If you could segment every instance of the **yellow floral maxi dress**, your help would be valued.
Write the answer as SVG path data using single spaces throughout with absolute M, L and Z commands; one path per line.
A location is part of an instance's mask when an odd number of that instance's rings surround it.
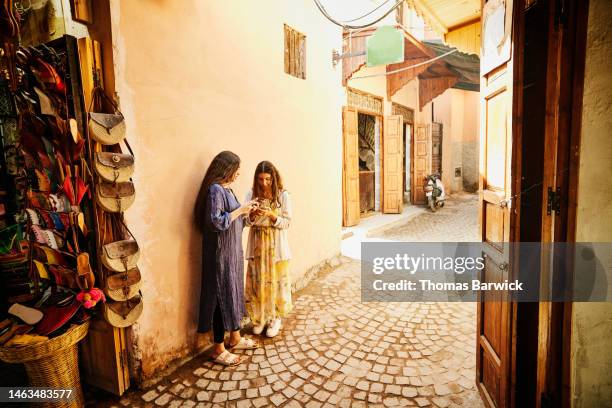
M 286 317 L 292 311 L 291 290 L 289 271 L 290 254 L 286 236 L 290 218 L 289 195 L 283 191 L 280 206 L 272 204 L 270 207 L 277 217 L 277 221 L 273 226 L 268 217 L 258 217 L 254 220 L 246 222 L 250 227 L 247 249 L 247 258 L 248 262 L 245 295 L 245 300 L 247 311 L 254 325 L 265 323 L 273 319 Z M 251 200 L 251 194 L 247 194 L 247 200 Z

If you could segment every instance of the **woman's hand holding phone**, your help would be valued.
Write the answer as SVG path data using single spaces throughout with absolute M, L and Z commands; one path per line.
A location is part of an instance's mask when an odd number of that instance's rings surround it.
M 253 199 L 243 204 L 240 208 L 242 213 L 245 214 L 250 213 L 258 208 L 259 204 L 257 200 Z

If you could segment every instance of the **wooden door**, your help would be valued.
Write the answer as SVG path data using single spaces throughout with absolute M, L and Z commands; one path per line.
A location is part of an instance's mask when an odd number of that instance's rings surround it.
M 501 282 L 513 276 L 509 242 L 514 240 L 517 213 L 514 209 L 515 204 L 511 198 L 520 182 L 519 166 L 513 150 L 520 135 L 520 122 L 512 120 L 520 116 L 520 75 L 514 75 L 520 65 L 516 57 L 523 48 L 514 25 L 519 19 L 513 18 L 513 0 L 490 0 L 483 4 L 483 28 L 482 37 L 484 54 L 481 60 L 481 101 L 480 182 L 480 208 L 479 219 L 485 266 L 480 275 L 480 280 L 484 282 Z M 508 292 L 490 292 L 479 295 L 477 313 L 477 350 L 476 383 L 487 407 L 512 407 L 513 361 L 513 333 L 514 303 L 508 301 Z M 523 1 L 515 0 L 514 5 L 518 6 Z M 512 45 L 512 52 L 505 51 Z M 504 29 L 500 30 L 500 23 Z
M 426 177 L 430 172 L 431 162 L 431 142 L 430 129 L 429 125 L 422 124 L 416 126 L 416 131 L 414 137 L 413 156 L 413 177 L 411 177 L 411 191 L 413 204 L 424 204 L 427 202 L 424 189 Z
M 81 377 L 82 381 L 101 389 L 121 396 L 130 385 L 127 346 L 126 329 L 113 327 L 102 319 L 91 320 L 88 336 L 80 344 L 80 357 L 82 372 Z
M 393 115 L 385 117 L 383 129 L 384 129 L 382 148 L 383 162 L 383 181 L 382 185 L 383 195 L 383 213 L 401 213 L 403 206 L 403 121 L 402 115 Z
M 443 127 L 441 123 L 437 123 L 433 122 L 432 125 L 432 168 L 431 173 L 434 174 L 442 175 L 442 143 Z
M 358 114 L 355 108 L 349 107 L 344 107 L 343 110 L 343 206 L 343 226 L 352 226 L 358 224 L 360 215 L 359 169 L 358 132 Z
M 577 188 L 580 163 L 580 145 L 586 45 L 589 16 L 589 1 L 574 0 L 566 2 L 546 2 L 541 6 L 547 8 L 548 15 L 545 111 L 544 146 L 544 168 L 541 186 L 543 199 L 541 211 L 542 218 L 541 243 L 576 242 L 576 230 Z M 538 302 L 538 340 L 536 402 L 533 406 L 537 408 L 551 406 L 564 408 L 572 406 L 571 368 L 572 317 L 572 302 Z M 549 292 L 554 285 L 565 281 L 566 287 L 571 287 L 576 278 L 571 257 L 563 262 L 556 262 L 543 256 L 541 265 L 540 284 L 541 293 Z M 550 202 L 549 191 L 560 194 L 558 209 L 547 207 Z M 596 399 L 590 404 L 597 407 Z M 550 249 L 543 253 L 550 255 Z M 566 263 L 570 265 L 568 274 Z
M 404 152 L 404 190 L 405 198 L 409 204 L 412 203 L 411 194 L 410 196 L 413 174 L 413 161 L 412 157 L 413 153 L 413 130 L 412 124 L 405 123 L 404 126 L 405 139 Z

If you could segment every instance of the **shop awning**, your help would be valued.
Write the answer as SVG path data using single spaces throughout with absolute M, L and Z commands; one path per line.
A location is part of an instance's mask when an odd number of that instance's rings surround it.
M 479 59 L 477 55 L 463 53 L 459 51 L 448 53 L 455 50 L 438 41 L 427 41 L 421 42 L 411 35 L 405 32 L 404 56 L 405 62 L 386 65 L 386 72 L 387 98 L 389 99 L 404 86 L 417 77 L 419 78 L 419 108 L 422 109 L 426 104 L 451 87 L 474 91 L 479 91 Z M 343 53 L 353 55 L 343 59 L 343 86 L 366 62 L 366 55 L 360 55 L 366 50 L 366 40 L 376 29 L 367 29 L 352 35 L 345 32 Z M 444 54 L 449 54 L 443 58 L 427 63 L 429 61 Z
M 427 60 L 441 55 L 448 54 L 442 58 L 431 63 L 395 73 L 394 71 L 407 67 L 413 66 L 422 62 L 422 58 L 407 59 L 403 63 L 388 65 L 386 72 L 390 73 L 387 77 L 387 93 L 388 99 L 410 81 L 418 76 L 419 80 L 419 108 L 422 109 L 425 105 L 450 87 L 473 91 L 479 91 L 479 70 L 480 64 L 479 59 L 476 55 L 457 52 L 449 53 L 455 49 L 438 42 L 433 42 L 424 41 L 422 44 L 427 53 Z
M 469 54 L 458 51 L 443 57 L 443 62 L 454 72 L 458 75 L 459 79 L 457 83 L 454 87 L 466 90 L 475 91 L 479 91 L 480 77 L 480 60 L 478 56 L 474 54 Z M 437 56 L 445 54 L 454 49 L 448 46 L 439 41 L 423 41 L 427 48 L 434 51 Z

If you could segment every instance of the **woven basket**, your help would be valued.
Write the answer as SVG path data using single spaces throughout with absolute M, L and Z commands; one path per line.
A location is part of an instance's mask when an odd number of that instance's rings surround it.
M 78 348 L 77 343 L 86 336 L 89 326 L 89 322 L 79 325 L 74 325 L 63 334 L 47 341 L 19 347 L 0 347 L 0 359 L 9 363 L 24 363 L 31 387 L 48 387 L 60 389 L 72 389 L 75 394 L 69 401 L 64 401 L 36 403 L 36 406 L 59 408 L 84 407 L 84 400 L 80 382 L 78 359 Z

